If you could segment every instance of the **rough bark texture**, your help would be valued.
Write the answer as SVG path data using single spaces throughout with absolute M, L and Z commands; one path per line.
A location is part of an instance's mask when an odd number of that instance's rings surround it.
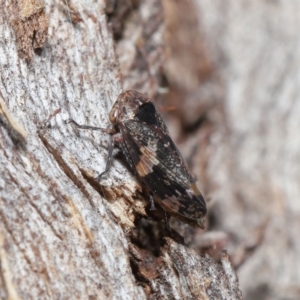
M 182 150 L 203 186 L 209 203 L 209 230 L 212 236 L 206 235 L 206 242 L 201 236 L 197 243 L 208 245 L 211 240 L 218 241 L 220 247 L 227 248 L 238 273 L 244 298 L 248 300 L 257 299 L 300 299 L 300 246 L 299 242 L 300 220 L 300 180 L 299 155 L 300 144 L 299 133 L 300 124 L 299 71 L 299 1 L 233 1 L 229 0 L 175 1 L 163 1 L 165 7 L 169 12 L 167 21 L 171 52 L 184 53 L 183 49 L 187 49 L 188 40 L 190 57 L 172 55 L 166 65 L 166 73 L 170 84 L 169 104 L 175 103 L 178 110 L 169 118 Z M 186 82 L 183 78 L 192 78 L 194 80 Z M 188 21 L 184 21 L 184 15 L 189 15 Z M 174 36 L 179 34 L 183 35 L 175 40 Z
M 81 123 L 104 127 L 108 126 L 108 112 L 121 90 L 121 74 L 115 53 L 113 36 L 108 27 L 106 14 L 110 15 L 113 29 L 116 21 L 121 23 L 117 28 L 121 30 L 116 47 L 120 56 L 125 88 L 137 88 L 152 95 L 157 89 L 162 61 L 162 32 L 163 18 L 159 1 L 149 0 L 135 6 L 129 1 L 129 7 L 120 7 L 107 11 L 104 1 L 95 1 L 28 1 L 0 0 L 0 92 L 7 109 L 13 118 L 6 118 L 1 105 L 0 129 L 0 299 L 241 299 L 237 278 L 225 252 L 220 253 L 220 263 L 175 241 L 181 239 L 174 231 L 166 235 L 173 237 L 160 238 L 155 251 L 150 248 L 152 240 L 144 226 L 140 226 L 142 233 L 151 241 L 142 245 L 136 226 L 140 218 L 147 215 L 146 204 L 139 185 L 121 160 L 114 160 L 109 176 L 98 182 L 94 178 L 105 168 L 108 139 L 100 132 L 78 131 L 66 122 L 70 117 Z M 14 118 L 27 130 L 28 138 L 22 137 L 15 129 L 20 127 L 10 125 Z M 62 111 L 51 119 L 49 128 L 41 128 L 49 115 L 58 108 Z M 108 3 L 108 8 L 114 7 L 113 1 Z

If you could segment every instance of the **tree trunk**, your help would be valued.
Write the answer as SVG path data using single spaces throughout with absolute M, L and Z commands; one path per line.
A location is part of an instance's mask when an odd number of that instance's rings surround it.
M 0 0 L 0 65 L 1 77 L 0 154 L 1 166 L 0 189 L 0 299 L 224 299 L 241 299 L 237 278 L 231 266 L 226 252 L 221 253 L 220 264 L 207 256 L 201 256 L 195 251 L 175 241 L 170 237 L 165 237 L 156 254 L 136 243 L 136 228 L 139 218 L 147 216 L 146 206 L 148 202 L 142 194 L 140 185 L 122 161 L 114 160 L 109 174 L 99 182 L 94 179 L 106 166 L 108 138 L 101 132 L 78 131 L 67 122 L 70 117 L 82 124 L 88 124 L 100 127 L 109 127 L 108 113 L 114 101 L 122 90 L 121 77 L 118 60 L 115 53 L 113 37 L 107 22 L 107 13 L 117 40 L 116 48 L 119 54 L 122 72 L 128 67 L 124 82 L 124 88 L 137 88 L 153 96 L 157 88 L 159 81 L 157 77 L 163 61 L 163 20 L 159 1 L 149 0 L 135 7 L 129 1 L 119 2 L 87 1 L 48 1 L 45 5 L 42 0 L 26 1 Z M 62 111 L 45 122 L 59 107 Z M 118 25 L 122 32 L 121 39 L 117 34 Z M 115 11 L 110 10 L 114 3 L 117 7 Z
M 178 1 L 165 0 L 164 5 L 168 10 L 168 31 L 171 36 L 169 45 L 172 55 L 167 63 L 166 71 L 170 84 L 171 99 L 178 109 L 174 117 L 170 117 L 170 124 L 176 125 L 183 131 L 177 137 L 184 156 L 189 157 L 190 164 L 206 192 L 209 211 L 209 223 L 208 228 L 211 233 L 217 231 L 230 255 L 238 274 L 244 299 L 300 299 L 300 251 L 299 242 L 300 220 L 300 159 L 299 154 L 300 144 L 299 133 L 300 123 L 299 74 L 299 43 L 300 3 L 296 1 L 232 1 L 228 0 Z M 172 132 L 181 132 L 177 128 Z

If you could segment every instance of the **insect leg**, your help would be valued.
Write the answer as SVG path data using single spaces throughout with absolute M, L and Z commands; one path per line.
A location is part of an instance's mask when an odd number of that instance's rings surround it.
M 96 177 L 96 180 L 99 181 L 100 181 L 100 180 L 104 175 L 108 173 L 111 166 L 113 156 L 113 152 L 115 145 L 115 137 L 113 137 L 110 144 L 108 152 L 108 156 L 106 165 L 105 170 Z
M 156 210 L 154 201 L 152 193 L 149 194 L 150 201 L 151 207 L 150 205 L 150 210 L 153 210 L 151 211 Z

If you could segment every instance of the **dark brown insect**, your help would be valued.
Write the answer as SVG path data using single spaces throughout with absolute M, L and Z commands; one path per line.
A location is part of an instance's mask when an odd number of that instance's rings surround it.
M 182 157 L 174 143 L 170 137 L 166 126 L 151 99 L 144 95 L 136 91 L 128 91 L 119 95 L 110 112 L 109 118 L 115 129 L 104 129 L 104 132 L 112 135 L 112 142 L 109 148 L 108 160 L 105 171 L 98 176 L 98 180 L 109 171 L 112 159 L 112 153 L 115 146 L 118 146 L 122 151 L 129 165 L 135 172 L 141 181 L 147 188 L 150 194 L 151 205 L 151 209 L 155 209 L 153 200 L 161 206 L 166 212 L 191 225 L 197 225 L 204 229 L 204 223 L 203 218 L 207 211 L 205 202 L 195 183 L 185 165 Z M 78 124 L 73 120 L 71 120 L 76 126 L 83 129 L 102 130 L 101 128 Z

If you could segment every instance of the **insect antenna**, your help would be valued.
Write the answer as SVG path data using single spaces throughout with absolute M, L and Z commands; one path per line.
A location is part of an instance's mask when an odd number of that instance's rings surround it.
M 68 120 L 69 123 L 73 123 L 77 128 L 81 129 L 96 130 L 101 131 L 107 134 L 112 135 L 116 134 L 116 131 L 114 129 L 106 128 L 97 127 L 88 125 L 84 125 L 78 124 L 75 120 L 71 119 Z

